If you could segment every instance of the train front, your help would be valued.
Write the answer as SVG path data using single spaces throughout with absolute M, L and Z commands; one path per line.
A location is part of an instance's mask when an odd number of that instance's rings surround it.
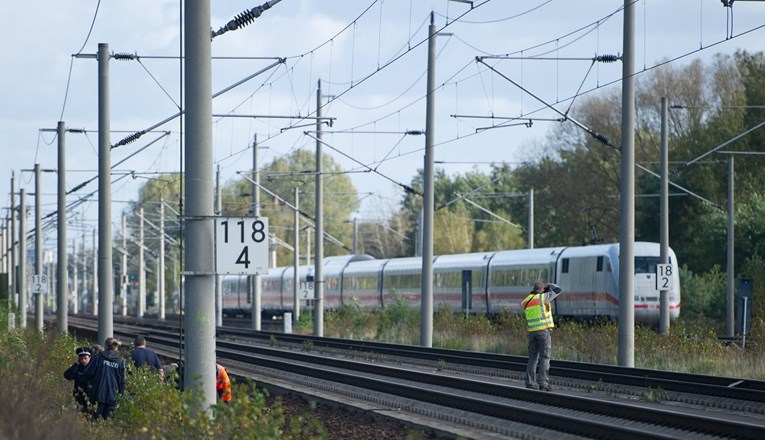
M 669 248 L 669 269 L 667 273 L 659 275 L 657 271 L 660 260 L 660 247 L 659 243 L 635 242 L 634 247 L 635 270 L 634 285 L 634 299 L 635 321 L 641 323 L 653 325 L 658 325 L 660 317 L 660 291 L 667 287 L 668 293 L 668 304 L 670 321 L 674 321 L 679 316 L 681 304 L 680 285 L 678 265 L 674 251 Z

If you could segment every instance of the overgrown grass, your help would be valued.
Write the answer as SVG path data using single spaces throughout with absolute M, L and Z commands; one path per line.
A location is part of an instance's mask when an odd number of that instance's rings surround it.
M 273 400 L 251 382 L 233 385 L 236 398 L 230 403 L 212 406 L 211 417 L 190 417 L 189 408 L 196 407 L 194 394 L 179 392 L 170 384 L 143 370 L 132 371 L 127 384 L 127 393 L 120 401 L 112 420 L 95 422 L 80 413 L 71 395 L 72 383 L 63 379 L 63 372 L 74 360 L 74 348 L 83 343 L 68 335 L 41 334 L 32 329 L 24 331 L 7 331 L 7 323 L 0 318 L 0 400 L 0 439 L 90 438 L 173 439 L 317 439 L 329 437 L 318 421 L 307 422 L 308 417 L 288 417 L 278 398 Z M 722 343 L 716 339 L 718 322 L 682 318 L 672 324 L 669 335 L 661 336 L 655 329 L 639 326 L 635 329 L 635 367 L 765 380 L 765 347 L 765 321 L 755 318 L 746 348 Z M 479 315 L 464 316 L 439 307 L 434 314 L 433 346 L 521 355 L 526 355 L 526 331 L 524 317 L 505 312 L 491 320 Z M 400 300 L 382 311 L 373 313 L 355 305 L 336 312 L 326 312 L 325 335 L 418 345 L 420 334 L 420 314 Z M 618 341 L 617 322 L 584 322 L 560 321 L 553 335 L 553 358 L 616 365 Z M 312 328 L 311 314 L 304 314 L 296 327 L 298 331 L 310 333 Z M 646 398 L 661 399 L 660 389 Z
M 144 369 L 133 369 L 128 376 L 125 395 L 120 398 L 112 420 L 94 422 L 89 416 L 81 413 L 72 396 L 73 383 L 64 379 L 63 373 L 74 361 L 74 348 L 84 343 L 68 335 L 56 335 L 52 332 L 40 333 L 34 329 L 7 331 L 7 324 L 0 332 L 0 384 L 0 438 L 5 439 L 95 439 L 99 438 L 152 439 L 320 439 L 329 437 L 319 420 L 306 421 L 311 417 L 287 415 L 279 397 L 271 398 L 251 382 L 233 384 L 234 399 L 229 404 L 219 403 L 211 408 L 210 417 L 192 417 L 190 409 L 198 407 L 196 396 L 188 392 L 180 393 L 170 381 L 162 382 L 156 374 Z M 7 315 L 1 309 L 0 315 Z
M 635 367 L 765 380 L 765 343 L 765 323 L 760 319 L 755 319 L 745 349 L 737 345 L 729 345 L 717 340 L 720 322 L 689 317 L 679 319 L 672 324 L 668 335 L 662 336 L 653 328 L 637 325 L 635 329 Z M 506 312 L 489 320 L 484 316 L 455 314 L 443 307 L 438 307 L 434 314 L 433 346 L 445 348 L 522 355 L 527 354 L 527 332 L 524 316 Z M 345 307 L 338 312 L 326 312 L 324 332 L 325 336 L 417 345 L 420 339 L 420 314 L 400 300 L 383 310 L 374 312 L 355 306 Z M 553 359 L 616 365 L 618 352 L 618 322 L 604 320 L 586 322 L 559 320 L 553 333 Z M 310 333 L 313 328 L 310 314 L 301 315 L 300 332 Z

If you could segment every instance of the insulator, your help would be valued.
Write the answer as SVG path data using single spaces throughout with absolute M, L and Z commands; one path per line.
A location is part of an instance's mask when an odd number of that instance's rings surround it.
M 606 136 L 594 131 L 591 133 L 594 138 L 599 141 L 605 145 L 610 146 L 609 140 Z
M 75 192 L 87 185 L 88 182 L 87 181 L 78 185 L 67 193 L 68 194 L 74 193 Z
M 407 193 L 417 195 L 422 195 L 412 187 L 405 184 L 400 184 L 402 183 L 399 184 Z
M 113 148 L 115 148 L 121 146 L 126 145 L 135 141 L 142 136 L 146 132 L 141 131 L 128 136 L 117 143 Z
M 621 55 L 608 54 L 606 55 L 602 55 L 596 56 L 595 60 L 601 62 L 606 63 L 610 63 L 615 62 L 621 59 Z
M 134 54 L 122 53 L 113 53 L 112 56 L 115 60 L 133 60 L 137 58 L 138 57 Z
M 211 31 L 211 39 L 228 31 L 234 31 L 251 23 L 252 21 L 260 16 L 262 12 L 270 8 L 270 3 L 267 3 L 263 6 L 257 6 L 247 11 L 241 13 L 227 23 L 226 26 L 222 27 L 217 31 Z
M 254 9 L 238 14 L 229 24 L 229 26 L 232 22 L 236 23 L 236 27 L 234 29 L 245 26 L 249 24 L 256 18 L 260 15 L 259 10 L 258 12 L 255 7 Z

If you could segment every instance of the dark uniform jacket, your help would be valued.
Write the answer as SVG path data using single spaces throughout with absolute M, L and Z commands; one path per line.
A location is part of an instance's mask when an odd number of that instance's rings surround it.
M 84 373 L 85 373 L 86 366 L 82 366 L 79 362 L 76 362 L 64 372 L 64 377 L 68 380 L 73 380 L 74 382 L 73 394 L 77 402 L 83 404 L 85 403 L 85 397 L 88 390 L 88 380 Z
M 91 401 L 102 403 L 112 404 L 116 403 L 117 393 L 124 394 L 125 388 L 125 366 L 118 351 L 114 350 L 106 350 L 93 358 L 85 370 L 84 374 L 92 384 L 88 395 Z

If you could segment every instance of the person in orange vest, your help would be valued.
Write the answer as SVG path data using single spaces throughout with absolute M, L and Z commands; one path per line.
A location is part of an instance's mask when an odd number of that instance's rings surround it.
M 549 383 L 549 372 L 551 353 L 551 331 L 554 325 L 551 309 L 551 302 L 563 291 L 560 287 L 551 283 L 536 282 L 533 291 L 528 294 L 521 303 L 527 323 L 528 337 L 528 361 L 525 376 L 525 383 L 527 388 L 550 391 L 551 387 Z
M 232 397 L 231 386 L 231 382 L 226 370 L 222 365 L 216 363 L 216 388 L 219 398 L 226 402 L 231 401 Z

